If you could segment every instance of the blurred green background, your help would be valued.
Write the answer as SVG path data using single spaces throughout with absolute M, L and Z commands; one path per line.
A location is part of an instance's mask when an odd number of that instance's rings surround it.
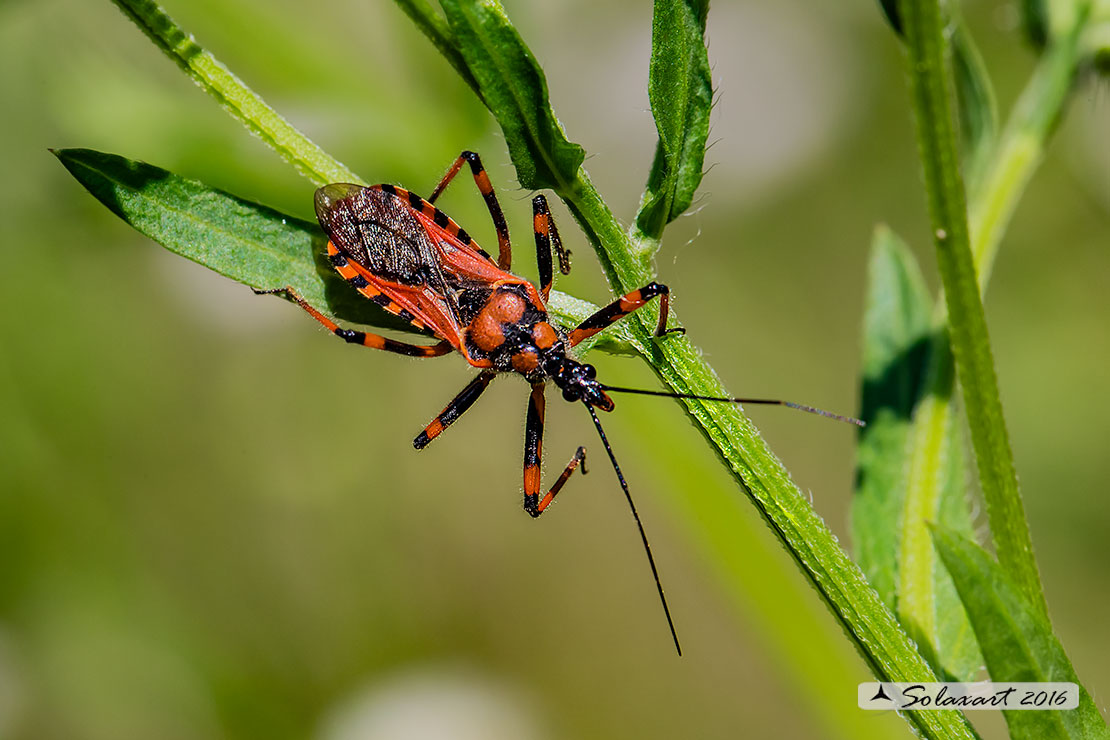
M 106 1 L 8 0 L 0 4 L 0 156 L 4 163 L 0 335 L 0 738 L 310 738 L 909 737 L 899 718 L 855 710 L 853 685 L 869 676 L 836 625 L 672 401 L 626 398 L 605 423 L 637 498 L 687 654 L 675 658 L 633 525 L 612 474 L 598 456 L 547 517 L 534 523 L 519 508 L 525 384 L 503 378 L 451 433 L 418 455 L 410 440 L 472 374 L 459 358 L 425 361 L 351 349 L 331 339 L 295 308 L 222 279 L 148 242 L 94 201 L 47 152 L 47 147 L 85 146 L 144 160 L 310 219 L 312 187 L 198 90 Z M 735 393 L 797 400 L 849 413 L 857 409 L 860 317 L 870 229 L 884 219 L 912 243 L 936 286 L 899 50 L 873 3 L 715 2 L 708 26 L 718 96 L 701 198 L 669 231 L 657 264 L 691 336 Z M 1086 82 L 1003 243 L 986 305 L 1004 403 L 1053 621 L 1095 702 L 1105 708 L 1110 687 L 1107 461 L 1110 288 L 1110 130 L 1106 86 Z M 428 192 L 460 149 L 481 151 L 517 238 L 517 269 L 534 278 L 528 193 L 518 190 L 499 134 L 468 89 L 389 1 L 348 0 L 311 5 L 290 0 L 171 0 L 166 10 L 301 129 L 366 178 Z M 571 139 L 587 148 L 589 172 L 620 218 L 632 219 L 655 142 L 645 89 L 650 38 L 650 2 L 505 2 L 547 73 L 553 103 Z M 831 527 L 845 542 L 855 439 L 850 428 L 782 410 L 752 409 L 753 417 Z M 1012 5 L 980 1 L 967 10 L 1006 108 L 1033 62 L 1017 38 Z M 552 398 L 545 446 L 550 474 L 594 434 L 586 417 Z M 561 289 L 601 304 L 609 298 L 592 253 L 560 204 L 555 208 L 577 267 Z M 481 200 L 462 179 L 440 203 L 483 244 L 495 243 Z M 651 387 L 657 382 L 636 360 L 595 355 L 603 378 Z M 734 492 L 735 509 L 691 517 L 675 501 L 720 487 Z M 736 559 L 713 558 L 698 535 L 726 522 Z

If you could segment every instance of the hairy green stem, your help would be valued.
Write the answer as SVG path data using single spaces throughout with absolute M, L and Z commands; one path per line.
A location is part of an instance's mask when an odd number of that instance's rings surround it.
M 980 296 L 985 294 L 1000 243 L 1024 190 L 1042 159 L 1048 141 L 1068 101 L 1082 54 L 1079 41 L 1088 15 L 1080 13 L 1069 30 L 1046 48 L 1031 78 L 1014 107 L 1000 137 L 985 160 L 971 192 L 969 213 L 971 245 Z M 937 520 L 942 492 L 940 482 L 949 440 L 947 430 L 954 411 L 955 368 L 947 331 L 943 331 L 948 319 L 947 303 L 939 299 L 933 322 L 935 328 L 921 403 L 915 408 L 911 433 L 913 453 L 909 461 L 901 532 L 898 611 L 900 617 L 921 644 L 935 643 L 932 573 L 938 564 L 926 523 Z
M 899 5 L 905 29 L 911 92 L 916 120 L 916 129 L 947 312 L 952 353 L 963 393 L 980 480 L 1000 565 L 1014 578 L 1027 598 L 1042 612 L 1047 611 L 1020 494 L 1002 410 L 971 243 L 963 181 L 960 171 L 957 139 L 951 108 L 951 79 L 948 67 L 943 15 L 938 0 L 905 0 Z M 998 171 L 991 171 L 984 181 L 997 183 Z M 1006 210 L 996 208 L 987 213 L 1006 214 Z M 994 244 L 1000 231 L 987 236 Z M 1012 177 L 1004 177 L 1002 183 L 1014 182 Z

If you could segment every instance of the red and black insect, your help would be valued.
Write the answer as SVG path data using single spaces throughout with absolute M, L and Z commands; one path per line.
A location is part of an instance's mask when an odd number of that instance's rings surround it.
M 457 351 L 480 372 L 412 442 L 422 450 L 473 405 L 498 373 L 516 372 L 531 384 L 524 444 L 524 509 L 535 518 L 545 511 L 579 465 L 585 474 L 585 447 L 579 447 L 556 481 L 542 497 L 540 470 L 546 384 L 552 381 L 567 401 L 582 403 L 588 410 L 636 521 L 677 651 L 681 649 L 646 536 L 624 478 L 595 411 L 615 408 L 608 391 L 730 402 L 768 403 L 786 405 L 836 418 L 845 418 L 793 403 L 755 399 L 712 398 L 609 386 L 597 381 L 595 368 L 570 357 L 570 349 L 658 297 L 660 310 L 655 337 L 685 331 L 679 328 L 667 329 L 669 294 L 667 286 L 653 282 L 620 298 L 568 331 L 552 322 L 545 305 L 553 282 L 553 254 L 563 275 L 570 270 L 569 252 L 564 248 L 543 194 L 533 198 L 534 230 L 540 281 L 539 287 L 511 273 L 511 245 L 507 225 L 492 186 L 477 154 L 464 150 L 427 199 L 393 185 L 328 184 L 315 192 L 315 206 L 320 224 L 329 237 L 327 256 L 334 267 L 360 294 L 419 329 L 429 330 L 441 341 L 432 345 L 412 345 L 367 332 L 341 328 L 288 287 L 258 292 L 286 294 L 321 324 L 349 343 L 417 357 L 434 357 Z M 434 203 L 465 164 L 469 165 L 495 226 L 499 250 L 496 261 Z

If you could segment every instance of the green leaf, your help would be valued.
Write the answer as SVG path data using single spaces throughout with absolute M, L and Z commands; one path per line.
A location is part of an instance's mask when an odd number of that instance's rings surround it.
M 904 242 L 886 226 L 878 226 L 873 234 L 863 332 L 863 376 L 861 398 L 861 417 L 867 424 L 859 438 L 856 491 L 852 503 L 852 535 L 857 562 L 888 607 L 895 608 L 899 533 L 901 526 L 909 419 L 919 395 L 931 328 L 932 301 L 914 256 Z
M 325 152 L 290 124 L 228 69 L 173 21 L 158 4 L 150 0 L 113 0 L 123 13 L 128 17 L 173 61 L 230 113 L 307 177 L 318 185 L 337 182 L 364 184 L 353 172 Z
M 984 663 L 973 629 L 950 575 L 944 567 L 933 565 L 933 586 L 935 609 L 935 635 L 933 644 L 937 672 L 949 680 L 974 680 Z M 965 442 L 959 413 L 950 414 L 948 429 L 943 430 L 947 448 L 939 478 L 941 487 L 936 521 L 974 541 L 974 526 L 967 494 L 968 480 L 966 468 Z
M 1049 141 L 1057 127 L 1076 84 L 1081 62 L 1085 60 L 1084 40 L 1091 27 L 1090 12 L 1076 13 L 1071 23 L 1060 30 L 1041 56 L 1033 73 L 1014 105 L 987 165 L 973 186 L 970 212 L 974 251 L 981 292 L 988 281 L 998 247 L 1015 211 L 1021 196 L 1043 158 Z
M 712 79 L 704 37 L 708 8 L 708 0 L 656 0 L 654 7 L 651 60 L 649 70 L 649 98 L 659 137 L 654 159 L 636 221 L 636 228 L 641 236 L 658 242 L 665 226 L 689 208 L 701 179 L 712 104 Z
M 63 149 L 54 152 L 62 163 L 91 194 L 138 231 L 173 252 L 257 290 L 291 286 L 311 305 L 336 318 L 381 328 L 427 336 L 428 332 L 417 332 L 411 325 L 367 300 L 337 274 L 325 257 L 327 238 L 316 224 L 309 223 L 156 167 L 114 155 L 83 149 Z M 550 311 L 564 326 L 572 326 L 598 310 L 598 306 L 553 290 Z M 581 354 L 595 348 L 614 353 L 630 353 L 626 334 L 619 329 L 602 333 L 579 346 Z
M 1027 39 L 1035 48 L 1040 49 L 1044 47 L 1048 41 L 1050 24 L 1047 0 L 1020 0 L 1019 4 L 1022 29 Z
M 982 302 L 971 248 L 966 200 L 950 103 L 952 84 L 947 64 L 946 23 L 938 0 L 902 0 L 899 6 L 904 28 L 920 159 L 922 163 L 940 275 L 944 286 L 951 344 L 967 414 L 982 489 L 1000 562 L 1021 586 L 1030 601 L 1047 611 L 1018 485 L 1002 409 Z
M 1027 600 L 1022 590 L 985 551 L 973 542 L 953 531 L 937 526 L 932 530 L 933 540 L 942 561 L 954 580 L 956 588 L 970 616 L 992 680 L 1010 682 L 1079 682 L 1077 675 L 1042 611 Z M 1012 737 L 1016 740 L 1042 740 L 1046 738 L 1073 738 L 1077 740 L 1110 739 L 1110 730 L 1081 683 L 1078 709 L 1061 711 L 1015 710 L 1003 712 Z
M 292 286 L 307 302 L 336 317 L 375 326 L 411 332 L 414 327 L 364 299 L 335 272 L 324 257 L 327 239 L 317 226 L 145 163 L 86 149 L 62 149 L 54 152 L 61 162 L 92 195 L 138 231 L 172 251 L 232 279 L 259 290 Z M 312 197 L 306 189 L 306 201 Z
M 928 367 L 922 397 L 915 409 L 908 437 L 908 455 L 904 472 L 906 489 L 899 547 L 898 613 L 901 621 L 925 652 L 938 673 L 952 680 L 970 680 L 982 664 L 966 615 L 955 593 L 949 576 L 937 560 L 927 525 L 938 521 L 971 535 L 972 527 L 966 499 L 960 419 L 951 395 L 953 366 L 946 333 L 939 332 L 930 343 Z M 935 373 L 946 374 L 943 379 L 934 378 Z
M 568 141 L 549 104 L 546 80 L 541 68 L 509 20 L 500 4 L 494 0 L 441 0 L 441 4 L 461 55 L 476 80 L 482 97 L 502 128 L 520 184 L 525 189 L 551 189 L 562 194 L 567 192 L 584 158 L 582 147 Z
M 1088 53 L 1091 60 L 1091 65 L 1095 72 L 1104 77 L 1110 76 L 1110 23 L 1105 23 L 1096 29 L 1092 29 Z
M 888 23 L 898 36 L 902 36 L 903 32 L 903 27 L 898 8 L 898 0 L 879 0 L 881 10 L 886 18 Z
M 869 423 L 860 433 L 856 493 L 852 505 L 853 538 L 859 564 L 886 604 L 894 609 L 938 674 L 954 678 L 969 678 L 981 664 L 970 626 L 944 569 L 938 567 L 924 522 L 939 519 L 970 532 L 970 515 L 964 493 L 964 477 L 955 416 L 943 415 L 935 442 L 915 439 L 911 418 L 915 407 L 935 405 L 932 398 L 922 396 L 933 340 L 931 298 L 913 254 L 899 237 L 881 225 L 874 234 L 864 326 L 862 418 Z M 914 471 L 936 468 L 936 475 L 923 479 Z
M 957 13 L 953 20 L 955 27 L 953 34 L 953 63 L 962 134 L 964 143 L 967 178 L 972 188 L 979 181 L 998 136 L 998 120 L 997 105 L 992 83 L 980 53 L 963 18 Z

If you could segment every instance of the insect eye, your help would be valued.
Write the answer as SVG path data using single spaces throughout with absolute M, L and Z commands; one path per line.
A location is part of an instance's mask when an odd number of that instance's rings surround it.
M 562 395 L 564 399 L 569 402 L 574 402 L 580 399 L 581 395 L 579 389 L 572 387 L 567 387 L 562 389 Z
M 596 378 L 596 369 L 591 365 L 584 365 L 584 372 L 586 377 L 591 380 Z

